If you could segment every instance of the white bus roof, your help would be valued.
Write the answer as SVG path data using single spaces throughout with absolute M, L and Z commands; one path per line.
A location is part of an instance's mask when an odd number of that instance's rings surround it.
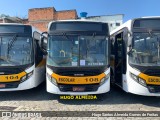
M 13 25 L 24 26 L 31 26 L 32 30 L 32 35 L 34 31 L 36 31 L 40 33 L 42 33 L 42 32 L 38 30 L 34 27 L 30 25 L 19 23 L 0 23 L 0 25 L 11 25 L 15 26 Z
M 143 19 L 147 18 L 145 19 L 150 18 L 159 18 L 160 20 L 160 16 L 144 16 L 146 17 L 137 18 L 130 20 L 129 20 L 114 30 L 110 32 L 110 36 L 111 35 L 125 27 L 127 27 L 130 32 L 131 29 L 131 25 L 133 20 L 137 19 L 141 19 L 145 18 Z
M 79 22 L 92 22 L 96 23 L 94 22 L 100 23 L 104 23 L 106 22 L 101 22 L 92 20 L 84 19 L 80 19 L 76 20 L 61 20 L 51 21 L 48 25 L 48 30 L 49 28 L 50 27 L 52 23 L 57 22 L 76 22 L 74 21 Z
M 143 18 L 160 18 L 160 16 L 146 16 L 144 17 L 140 17 Z
M 0 23 L 0 25 L 23 25 L 25 24 L 19 23 Z
M 76 21 L 81 22 L 85 21 L 83 22 L 100 22 L 98 21 L 85 19 L 79 19 L 77 20 L 60 20 L 52 21 L 49 23 L 56 22 L 60 22 L 58 21 L 66 22 L 64 21 L 69 22 L 70 21 L 71 22 L 75 22 Z M 102 23 L 104 23 L 103 21 Z

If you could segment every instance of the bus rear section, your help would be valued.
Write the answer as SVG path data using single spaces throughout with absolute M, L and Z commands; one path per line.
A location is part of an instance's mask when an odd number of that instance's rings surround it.
M 33 88 L 37 86 L 43 81 L 45 80 L 44 75 L 45 77 L 45 61 L 43 55 L 35 52 L 41 47 L 37 44 L 36 46 L 36 41 L 38 41 L 41 39 L 38 40 L 33 37 L 33 31 L 31 26 L 27 25 L 18 24 L 14 24 L 2 23 L 4 24 L 0 24 L 0 91 L 11 91 L 24 90 Z M 39 57 L 40 56 L 42 57 L 41 61 L 37 62 L 38 65 L 36 67 L 36 62 Z M 37 55 L 36 59 L 35 55 Z M 40 37 L 40 32 L 39 35 Z
M 47 83 L 47 92 L 58 94 L 77 95 L 98 94 L 105 93 L 110 90 L 110 77 L 109 54 L 109 38 L 108 25 L 104 23 L 97 22 L 81 21 L 56 21 L 49 24 L 48 38 L 47 55 L 46 77 Z
M 115 83 L 127 92 L 129 92 L 135 94 L 147 96 L 160 96 L 160 24 L 160 17 L 147 17 L 143 18 L 138 18 L 131 20 L 127 22 L 121 26 L 116 30 L 112 32 L 111 36 L 112 40 L 113 49 L 115 57 L 114 73 Z

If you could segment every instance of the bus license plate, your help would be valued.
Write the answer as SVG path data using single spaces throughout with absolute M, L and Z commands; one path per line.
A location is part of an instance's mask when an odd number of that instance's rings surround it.
M 0 88 L 5 88 L 7 86 L 4 84 L 0 84 Z
M 76 92 L 81 92 L 85 91 L 85 87 L 73 87 L 73 91 Z

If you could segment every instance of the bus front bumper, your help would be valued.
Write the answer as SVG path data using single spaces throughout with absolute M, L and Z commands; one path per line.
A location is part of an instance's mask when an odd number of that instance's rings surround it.
M 106 83 L 104 83 L 100 86 L 99 86 L 97 91 L 85 92 L 86 91 L 82 92 L 74 92 L 70 91 L 68 92 L 64 92 L 60 91 L 60 89 L 55 85 L 48 80 L 48 76 L 46 79 L 47 79 L 47 92 L 55 94 L 68 95 L 83 95 L 96 94 L 100 94 L 104 93 L 109 92 L 110 88 L 110 77 L 109 79 L 104 82 Z
M 160 96 L 160 92 L 151 93 L 149 90 L 149 87 L 151 87 L 147 85 L 146 87 L 142 86 L 142 85 L 135 81 L 130 77 L 129 78 L 127 84 L 128 82 L 127 86 L 128 84 L 128 88 L 127 92 L 139 95 L 148 96 Z M 160 90 L 160 85 L 159 88 Z
M 33 74 L 33 76 L 21 83 L 17 83 L 19 84 L 18 87 L 14 88 L 0 88 L 0 91 L 14 91 L 25 90 L 30 89 L 36 87 L 37 87 L 37 83 L 35 83 L 35 77 Z M 12 83 L 8 83 L 11 84 L 12 86 Z

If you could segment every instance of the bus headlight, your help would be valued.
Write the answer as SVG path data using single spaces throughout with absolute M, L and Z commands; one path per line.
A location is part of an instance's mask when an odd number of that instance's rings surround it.
M 135 80 L 137 83 L 138 81 L 138 76 L 134 75 L 135 74 L 130 73 L 131 78 Z
M 131 78 L 140 84 L 145 87 L 147 86 L 146 81 L 144 79 L 140 78 L 132 73 L 130 73 Z
M 108 80 L 110 76 L 110 74 L 108 74 L 103 78 L 101 79 L 100 86 L 104 84 L 106 80 Z
M 31 71 L 31 72 L 27 74 L 27 79 L 31 77 L 33 75 L 33 71 Z
M 141 78 L 139 78 L 139 83 L 145 87 L 147 86 L 146 83 L 146 81 Z
M 21 78 L 21 82 L 24 82 L 26 80 L 27 76 L 26 75 Z
M 21 78 L 21 83 L 25 81 L 30 78 L 33 74 L 33 71 L 31 71 L 31 72 L 26 74 L 26 75 Z
M 57 86 L 57 82 L 56 79 L 55 79 L 50 75 L 47 73 L 47 76 L 50 82 Z

